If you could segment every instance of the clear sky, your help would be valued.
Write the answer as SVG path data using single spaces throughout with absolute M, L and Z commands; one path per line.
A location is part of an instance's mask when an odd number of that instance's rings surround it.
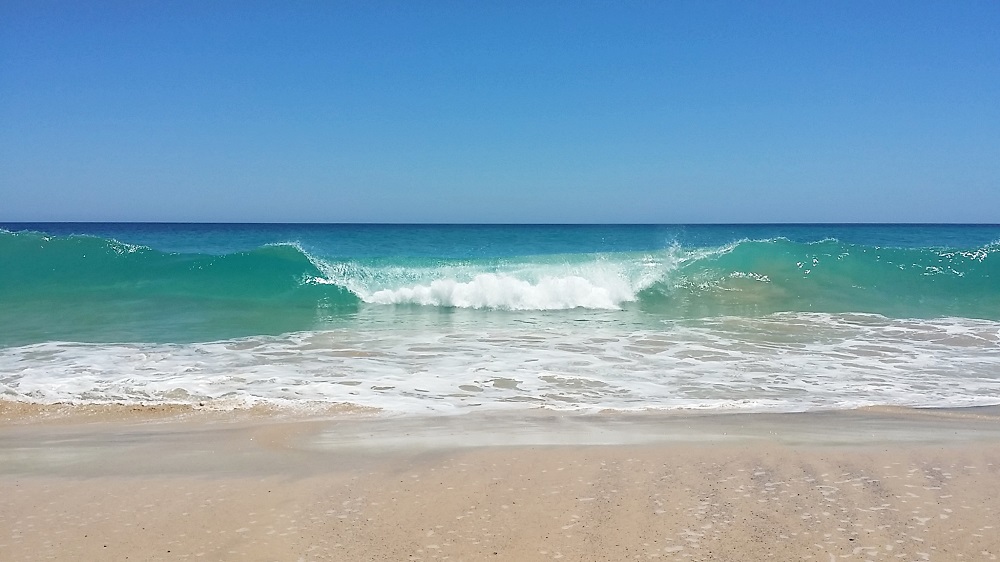
M 64 2 L 1 0 L 0 5 L 0 220 L 422 222 L 1000 222 L 1000 1 L 595 2 L 337 1 L 295 2 Z

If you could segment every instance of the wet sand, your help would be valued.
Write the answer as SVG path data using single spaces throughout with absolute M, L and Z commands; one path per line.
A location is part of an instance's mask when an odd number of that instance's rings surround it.
M 293 415 L 268 411 L 214 412 L 188 408 L 170 411 L 109 407 L 97 409 L 0 405 L 0 559 L 217 560 L 645 560 L 995 560 L 1000 554 L 1000 422 L 996 408 L 953 410 L 882 409 L 851 412 L 771 415 L 613 414 L 578 416 L 539 412 L 427 418 L 390 418 L 366 413 Z

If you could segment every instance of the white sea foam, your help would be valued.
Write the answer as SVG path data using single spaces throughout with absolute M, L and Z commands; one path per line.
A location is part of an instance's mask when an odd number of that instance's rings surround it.
M 596 285 L 589 280 L 579 276 L 557 277 L 545 277 L 534 283 L 503 274 L 478 274 L 469 282 L 460 282 L 453 279 L 434 280 L 430 284 L 375 291 L 363 299 L 368 302 L 380 304 L 401 304 L 406 303 L 465 308 L 485 308 L 509 310 L 556 310 L 580 307 L 595 309 L 617 309 L 622 302 L 635 300 L 636 294 L 634 288 L 624 279 L 613 280 L 604 286 Z
M 376 266 L 348 262 L 332 263 L 312 258 L 313 263 L 325 276 L 305 280 L 310 283 L 334 284 L 347 288 L 365 302 L 373 304 L 410 304 L 462 308 L 508 310 L 563 310 L 576 308 L 599 309 L 618 309 L 623 303 L 637 300 L 639 292 L 664 279 L 680 263 L 673 249 L 656 255 L 621 255 L 616 262 L 601 256 L 591 256 L 587 261 L 561 262 L 556 258 L 531 262 L 480 264 L 444 264 L 404 267 L 396 265 Z
M 47 343 L 0 349 L 0 398 L 43 403 L 199 403 L 230 405 L 264 401 L 277 404 L 350 403 L 397 412 L 456 412 L 487 409 L 536 407 L 579 410 L 699 409 L 703 410 L 792 411 L 851 408 L 870 405 L 947 407 L 1000 404 L 1000 322 L 964 319 L 894 320 L 875 315 L 782 313 L 762 318 L 731 317 L 671 322 L 658 327 L 628 325 L 615 320 L 616 313 L 578 312 L 558 323 L 518 313 L 518 322 L 461 321 L 461 314 L 439 321 L 375 322 L 367 324 L 363 318 L 350 328 L 194 344 L 103 344 Z

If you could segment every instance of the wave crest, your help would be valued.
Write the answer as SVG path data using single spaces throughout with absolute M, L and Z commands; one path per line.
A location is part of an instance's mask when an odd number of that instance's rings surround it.
M 414 305 L 479 309 L 514 310 L 619 309 L 624 303 L 638 300 L 642 291 L 666 279 L 669 272 L 676 268 L 677 262 L 671 250 L 658 255 L 617 255 L 612 257 L 599 255 L 533 256 L 510 261 L 480 262 L 441 262 L 433 264 L 372 263 L 364 264 L 353 262 L 325 263 L 320 260 L 314 262 L 324 275 L 307 281 L 318 284 L 333 284 L 346 288 L 365 303 L 387 305 Z
M 505 274 L 481 274 L 466 282 L 460 282 L 453 279 L 434 280 L 428 285 L 378 290 L 362 300 L 378 304 L 413 304 L 465 308 L 511 310 L 559 310 L 579 307 L 597 309 L 618 309 L 623 301 L 635 301 L 635 294 L 625 282 L 621 282 L 612 287 L 599 286 L 579 276 L 559 277 L 546 277 L 534 284 Z

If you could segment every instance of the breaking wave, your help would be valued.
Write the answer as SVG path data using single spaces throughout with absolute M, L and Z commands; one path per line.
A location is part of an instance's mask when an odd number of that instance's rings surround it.
M 842 243 L 833 239 L 805 244 L 784 239 L 744 240 L 716 248 L 667 247 L 659 251 L 553 255 L 471 259 L 393 258 L 328 259 L 294 242 L 262 246 L 250 251 L 223 255 L 170 253 L 91 236 L 50 236 L 38 233 L 0 231 L 0 297 L 1 345 L 58 339 L 115 341 L 156 340 L 157 326 L 181 326 L 191 339 L 277 333 L 314 328 L 316 323 L 372 306 L 410 306 L 513 311 L 551 311 L 573 309 L 627 310 L 673 318 L 699 318 L 725 315 L 756 316 L 778 312 L 875 313 L 897 318 L 958 317 L 1000 319 L 1000 243 L 977 248 L 886 248 Z M 73 328 L 103 334 L 73 337 Z

